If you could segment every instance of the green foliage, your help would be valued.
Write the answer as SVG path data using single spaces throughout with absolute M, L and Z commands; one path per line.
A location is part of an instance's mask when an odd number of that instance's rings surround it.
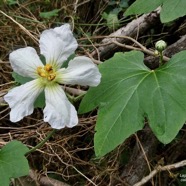
M 12 72 L 12 76 L 17 83 L 20 84 L 25 84 L 25 83 L 30 81 L 33 80 L 32 78 L 28 77 L 24 77 L 20 75 L 15 72 Z
M 27 175 L 29 172 L 29 167 L 28 162 L 24 155 L 28 150 L 28 148 L 20 142 L 18 141 L 11 141 L 3 147 L 0 151 L 0 186 L 9 186 L 10 178 L 18 178 L 18 177 Z
M 53 17 L 57 17 L 60 10 L 61 9 L 54 9 L 54 10 L 46 12 L 40 12 L 39 16 L 42 18 L 49 19 L 51 19 Z
M 34 103 L 34 108 L 44 108 L 45 106 L 45 97 L 44 90 L 37 98 Z
M 152 0 L 148 0 L 148 2 L 147 4 L 147 0 L 137 0 L 129 7 L 125 13 L 126 16 L 135 14 L 139 14 L 151 12 L 151 11 L 156 9 L 158 6 L 162 5 L 162 7 L 160 15 L 161 21 L 162 23 L 166 23 L 174 20 L 185 15 L 186 15 L 186 8 L 185 10 L 186 5 L 186 1 L 184 0 L 155 0 L 157 1 Z
M 144 124 L 144 118 L 146 117 L 152 130 L 156 136 L 162 143 L 167 144 L 173 140 L 183 125 L 186 119 L 186 85 L 185 87 L 186 77 L 185 73 L 186 71 L 186 51 L 181 52 L 173 56 L 169 62 L 155 70 L 151 70 L 146 67 L 143 62 L 144 54 L 138 51 L 131 51 L 133 52 L 117 53 L 112 58 L 108 60 L 100 66 L 100 71 L 102 74 L 102 80 L 99 86 L 90 89 L 83 99 L 79 109 L 79 113 L 86 113 L 99 106 L 98 117 L 96 127 L 96 132 L 94 140 L 95 150 L 97 156 L 102 156 L 114 149 L 117 145 L 121 144 L 124 140 L 137 131 L 143 128 Z
M 16 0 L 5 0 L 5 3 L 9 5 L 13 5 L 18 4 L 18 1 Z
M 120 10 L 118 9 L 114 9 L 114 10 L 109 12 L 109 13 L 104 12 L 102 15 L 103 18 L 107 21 L 107 25 L 109 29 L 117 29 L 119 27 L 120 23 L 118 18 L 118 14 Z
M 148 13 L 154 10 L 159 6 L 162 5 L 162 4 L 164 0 L 155 0 L 157 1 L 152 0 L 148 0 L 148 2 L 147 4 L 147 0 L 139 0 L 135 1 L 126 11 L 125 14 L 126 16 L 135 14 L 139 14 Z
M 128 1 L 130 0 L 117 0 L 119 1 L 115 0 L 110 0 L 108 3 L 109 6 L 118 7 L 116 6 L 123 8 L 127 8 L 128 6 Z
M 67 68 L 70 61 L 76 56 L 74 52 L 73 54 L 70 55 L 66 61 L 62 64 L 61 68 Z
M 169 22 L 178 18 L 186 15 L 186 1 L 184 0 L 164 0 L 160 16 L 161 21 L 164 23 Z
M 106 23 L 109 29 L 117 29 L 120 25 L 120 21 L 118 17 L 119 17 L 119 13 L 126 9 L 128 6 L 128 0 L 124 0 L 118 1 L 113 0 L 109 2 L 108 5 L 108 6 L 104 13 L 103 11 L 102 18 L 106 20 L 107 23 Z

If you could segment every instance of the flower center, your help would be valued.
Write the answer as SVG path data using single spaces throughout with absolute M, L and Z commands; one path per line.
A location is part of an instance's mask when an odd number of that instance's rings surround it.
M 47 79 L 49 81 L 51 81 L 55 79 L 56 75 L 55 70 L 54 72 L 53 68 L 51 64 L 47 64 L 43 67 L 39 66 L 38 68 L 37 66 L 37 72 L 39 75 L 40 76 Z

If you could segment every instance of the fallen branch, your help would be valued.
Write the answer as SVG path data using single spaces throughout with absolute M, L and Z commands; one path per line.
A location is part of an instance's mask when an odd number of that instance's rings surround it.
M 60 181 L 56 180 L 55 179 L 44 176 L 41 176 L 37 174 L 34 170 L 30 170 L 29 174 L 30 178 L 36 182 L 37 183 L 44 186 L 70 186 L 70 185 Z
M 112 42 L 119 46 L 126 48 L 126 49 L 135 50 L 141 51 L 152 56 L 157 57 L 153 51 L 149 50 L 145 47 L 144 46 L 139 48 L 131 46 L 131 45 L 122 44 L 116 41 L 114 41 Z M 168 61 L 171 59 L 165 56 L 163 56 L 163 60 L 167 62 Z
M 127 25 L 121 28 L 115 32 L 109 35 L 113 37 L 124 36 L 129 36 L 133 38 L 137 38 L 139 34 L 140 35 L 145 33 L 144 32 L 154 25 L 159 21 L 159 9 L 149 14 L 145 14 L 127 24 Z M 92 58 L 97 58 L 97 56 L 100 56 L 100 59 L 97 60 L 101 60 L 108 57 L 111 53 L 115 52 L 118 48 L 118 47 L 114 42 L 116 41 L 120 43 L 124 43 L 127 44 L 128 42 L 126 39 L 122 38 L 104 38 L 101 43 L 103 44 L 107 43 L 111 43 L 111 44 L 103 46 L 101 46 L 91 54 L 94 57 Z M 99 51 L 99 55 L 98 53 Z
M 167 171 L 181 167 L 186 166 L 186 160 L 182 160 L 184 161 L 181 161 L 177 163 L 172 164 L 164 166 L 158 165 L 155 170 L 152 171 L 149 175 L 145 177 L 139 182 L 133 185 L 136 186 L 140 186 L 146 183 L 151 179 L 158 173 L 162 171 Z

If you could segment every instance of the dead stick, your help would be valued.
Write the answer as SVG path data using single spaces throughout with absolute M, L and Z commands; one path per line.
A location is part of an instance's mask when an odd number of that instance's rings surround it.
M 172 164 L 164 166 L 159 165 L 155 168 L 156 169 L 152 171 L 148 176 L 144 177 L 141 181 L 136 183 L 134 186 L 140 186 L 146 183 L 155 176 L 158 172 L 165 171 L 178 168 L 181 167 L 186 166 L 186 160 L 185 160 Z

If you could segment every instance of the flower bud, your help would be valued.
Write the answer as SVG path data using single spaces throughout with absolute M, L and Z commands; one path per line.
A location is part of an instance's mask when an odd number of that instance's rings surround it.
M 160 40 L 156 42 L 155 45 L 156 50 L 159 50 L 157 51 L 162 52 L 167 46 L 166 42 L 162 40 Z

